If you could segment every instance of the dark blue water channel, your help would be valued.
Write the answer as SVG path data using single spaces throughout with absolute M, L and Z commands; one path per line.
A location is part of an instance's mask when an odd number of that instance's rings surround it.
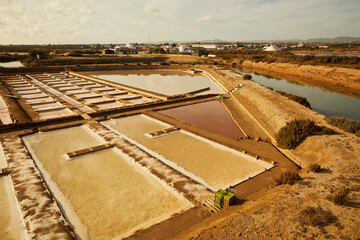
M 251 71 L 237 68 L 234 68 L 235 71 L 245 74 L 250 74 L 255 82 L 262 84 L 264 86 L 273 88 L 274 91 L 282 91 L 288 93 L 293 94 L 307 98 L 311 105 L 312 109 L 320 113 L 330 117 L 333 116 L 350 118 L 356 120 L 360 120 L 360 99 L 343 94 L 338 93 L 321 89 L 321 88 L 301 84 L 288 81 L 285 79 L 280 79 L 262 75 Z

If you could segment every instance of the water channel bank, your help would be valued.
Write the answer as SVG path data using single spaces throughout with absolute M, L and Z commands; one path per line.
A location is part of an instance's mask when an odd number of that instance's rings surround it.
M 334 116 L 352 118 L 350 119 L 360 120 L 360 99 L 355 97 L 350 96 L 321 88 L 302 83 L 277 76 L 274 76 L 266 71 L 257 71 L 252 68 L 236 68 L 235 71 L 244 74 L 250 74 L 254 81 L 266 87 L 271 87 L 275 91 L 280 91 L 304 97 L 310 102 L 312 109 L 329 117 Z
M 251 61 L 243 61 L 239 66 L 243 68 L 249 68 L 257 71 L 261 70 L 266 71 L 270 73 L 279 74 L 285 75 L 291 77 L 297 77 L 302 79 L 302 82 L 329 89 L 333 91 L 341 92 L 346 94 L 355 96 L 360 97 L 360 70 L 353 69 L 332 67 L 322 66 L 300 65 L 287 63 L 275 63 L 267 64 L 269 63 L 260 62 L 256 63 Z

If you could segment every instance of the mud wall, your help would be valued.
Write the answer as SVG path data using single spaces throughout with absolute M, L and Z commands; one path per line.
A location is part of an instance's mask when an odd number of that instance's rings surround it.
M 318 84 L 328 85 L 333 87 L 345 89 L 350 91 L 357 92 L 360 96 L 360 70 L 344 68 L 321 66 L 301 65 L 285 63 L 267 63 L 261 62 L 243 61 L 240 65 L 241 67 L 250 68 L 256 70 L 262 70 L 267 71 L 271 73 L 275 73 L 297 77 L 300 77 L 306 81 L 311 82 Z

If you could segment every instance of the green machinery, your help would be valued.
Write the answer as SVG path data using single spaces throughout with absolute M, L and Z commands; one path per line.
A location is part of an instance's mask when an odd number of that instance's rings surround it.
M 234 201 L 235 200 L 235 196 L 233 193 L 226 191 L 222 189 L 220 189 L 215 193 L 215 197 L 214 202 L 215 206 L 223 208 L 229 207 Z

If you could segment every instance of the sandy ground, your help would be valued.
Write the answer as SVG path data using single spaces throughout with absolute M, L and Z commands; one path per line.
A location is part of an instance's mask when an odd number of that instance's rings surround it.
M 203 183 L 214 191 L 236 184 L 267 169 L 272 165 L 246 156 L 236 151 L 228 149 L 221 145 L 206 141 L 186 132 L 178 132 L 155 138 L 150 138 L 144 135 L 144 134 L 164 129 L 168 126 L 160 122 L 152 120 L 142 115 L 134 116 L 107 121 L 105 124 L 134 140 L 169 161 L 177 169 L 184 169 L 187 174 L 193 174 L 191 177 Z
M 83 239 L 111 239 L 126 236 L 136 231 L 168 218 L 173 214 L 178 213 L 192 206 L 189 202 L 176 194 L 166 189 L 162 183 L 146 172 L 120 152 L 113 149 L 98 152 L 77 157 L 72 160 L 67 160 L 64 154 L 70 151 L 101 144 L 100 140 L 95 137 L 89 130 L 83 127 L 77 127 L 55 131 L 31 135 L 24 138 L 45 171 L 52 176 L 46 181 L 54 181 L 63 195 L 66 196 L 66 201 L 61 201 L 71 222 L 71 215 L 76 215 L 87 229 L 78 229 L 74 223 L 75 229 Z M 55 142 L 58 148 L 52 150 Z M 57 191 L 54 196 L 58 196 Z

